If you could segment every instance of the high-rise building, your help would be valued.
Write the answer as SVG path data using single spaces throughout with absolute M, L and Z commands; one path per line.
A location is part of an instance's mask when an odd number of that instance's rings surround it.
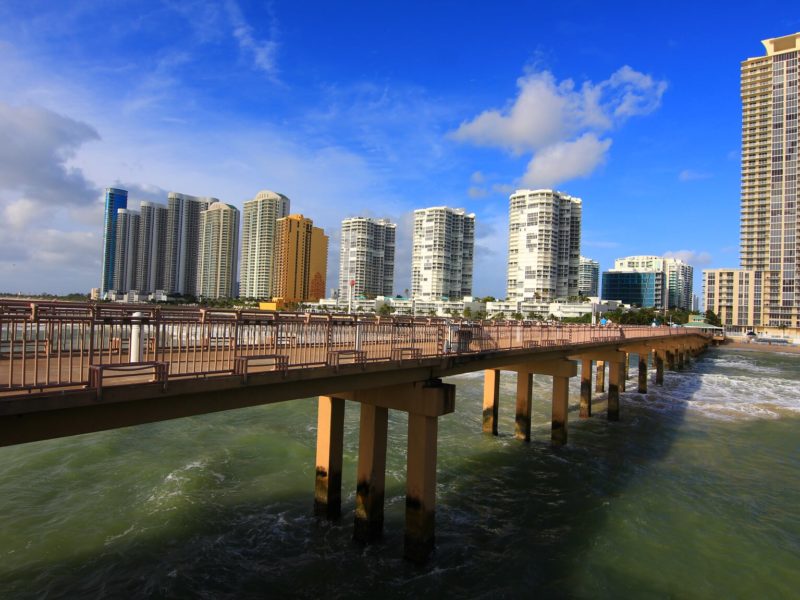
M 340 252 L 339 297 L 346 300 L 352 292 L 354 298 L 361 297 L 391 296 L 393 292 L 396 230 L 396 225 L 385 219 L 375 219 L 364 217 L 355 217 L 342 220 Z M 351 288 L 350 281 L 354 282 Z
M 100 292 L 102 298 L 108 290 L 113 289 L 115 256 L 116 238 L 116 229 L 118 210 L 127 208 L 127 191 L 115 188 L 105 188 L 104 232 L 102 268 Z
M 614 268 L 603 273 L 602 299 L 607 300 L 620 300 L 627 304 L 659 309 L 676 308 L 691 310 L 693 285 L 693 267 L 679 259 L 646 255 L 625 257 L 615 260 Z
M 296 214 L 278 219 L 276 223 L 275 265 L 273 297 L 282 299 L 286 302 L 315 302 L 325 296 L 327 261 L 328 238 L 322 229 L 313 226 L 313 221 L 301 215 Z
M 579 261 L 578 291 L 580 295 L 594 297 L 599 296 L 599 262 L 586 257 L 580 256 Z
M 272 295 L 275 252 L 276 220 L 288 216 L 291 202 L 287 196 L 270 191 L 265 190 L 259 192 L 253 200 L 244 202 L 243 213 L 241 272 L 240 296 L 251 298 L 268 298 Z
M 166 289 L 166 262 L 168 210 L 165 205 L 152 202 L 141 202 L 138 249 L 135 282 L 134 289 L 144 293 L 149 293 Z
M 197 280 L 196 285 L 197 295 L 207 298 L 235 297 L 238 269 L 239 210 L 235 207 L 221 202 L 215 202 L 200 214 L 199 235 L 199 260 L 197 266 Z
M 207 210 L 212 203 L 219 202 L 216 198 L 199 197 L 173 192 L 168 193 L 167 256 L 165 278 L 168 293 L 193 296 L 197 295 L 198 263 L 200 236 L 200 212 Z
M 703 277 L 704 311 L 712 311 L 719 317 L 722 324 L 727 327 L 738 328 L 745 328 L 754 324 L 761 308 L 761 295 L 764 272 L 752 270 L 734 269 L 708 269 L 703 271 Z
M 118 292 L 125 293 L 135 288 L 140 222 L 140 214 L 136 211 L 125 209 L 118 209 L 116 224 L 114 267 L 114 274 L 112 288 Z
M 474 250 L 475 215 L 466 213 L 463 209 L 455 209 L 443 206 L 415 210 L 412 255 L 412 296 L 417 298 L 452 299 L 461 299 L 472 294 Z
M 527 190 L 522 188 L 510 196 L 509 237 L 509 250 L 507 280 L 507 299 L 526 301 L 535 300 L 548 301 L 578 295 L 582 200 L 550 189 Z
M 800 240 L 797 217 L 798 97 L 798 59 L 800 55 L 800 32 L 792 35 L 764 40 L 766 55 L 742 61 L 741 68 L 742 130 L 741 252 L 741 269 L 762 272 L 761 310 L 754 314 L 755 325 L 800 327 Z

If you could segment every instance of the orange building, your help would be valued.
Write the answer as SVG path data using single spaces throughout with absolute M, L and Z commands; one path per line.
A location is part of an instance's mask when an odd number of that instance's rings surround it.
M 314 227 L 311 219 L 295 214 L 276 220 L 275 279 L 273 298 L 280 298 L 285 302 L 316 302 L 325 295 L 328 245 L 328 237 L 321 228 Z

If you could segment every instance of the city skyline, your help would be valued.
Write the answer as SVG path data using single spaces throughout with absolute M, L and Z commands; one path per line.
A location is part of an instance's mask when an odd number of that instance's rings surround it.
M 453 11 L 443 6 L 427 10 L 412 47 L 399 35 L 421 9 L 412 6 L 400 16 L 379 7 L 273 7 L 267 12 L 248 3 L 197 3 L 192 14 L 157 3 L 132 24 L 131 7 L 100 8 L 90 1 L 73 10 L 50 10 L 46 4 L 9 2 L 0 9 L 0 69 L 8 75 L 0 86 L 0 123 L 14 141 L 0 176 L 0 211 L 7 225 L 0 268 L 4 291 L 66 293 L 96 287 L 102 252 L 102 189 L 108 186 L 129 189 L 129 207 L 148 200 L 163 203 L 168 188 L 211 196 L 238 207 L 259 188 L 282 190 L 332 236 L 330 256 L 337 257 L 339 224 L 347 216 L 370 216 L 398 223 L 395 291 L 410 287 L 410 219 L 414 207 L 446 204 L 477 213 L 474 294 L 504 295 L 509 193 L 515 188 L 551 186 L 585 201 L 581 252 L 608 268 L 615 257 L 633 254 L 675 255 L 692 263 L 695 269 L 738 265 L 740 125 L 738 62 L 760 53 L 760 40 L 800 31 L 800 22 L 764 11 L 742 24 L 710 7 L 693 7 L 694 26 L 686 25 L 677 6 L 654 23 L 645 13 L 638 15 L 586 7 L 577 23 L 569 6 L 537 8 L 537 36 L 519 36 L 527 19 L 525 9 L 502 11 L 476 7 Z M 696 49 L 712 37 L 725 40 L 694 62 Z M 646 47 L 622 33 L 646 27 L 650 41 Z M 109 21 L 115 22 L 115 36 L 90 35 Z M 689 222 L 689 214 L 699 210 L 714 224 Z M 337 282 L 338 260 L 329 260 L 328 282 Z M 329 30 L 346 34 L 351 44 L 334 43 Z M 485 43 L 473 50 L 465 40 L 480 33 Z M 167 30 L 179 32 L 180 45 L 162 33 Z M 451 17 L 464 27 L 444 26 Z M 311 48 L 301 42 L 308 37 L 318 42 Z M 380 23 L 381 36 L 366 24 Z M 459 36 L 441 36 L 453 28 Z

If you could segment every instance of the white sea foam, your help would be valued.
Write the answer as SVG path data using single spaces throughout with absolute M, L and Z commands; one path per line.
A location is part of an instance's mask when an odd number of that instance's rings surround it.
M 665 387 L 650 385 L 644 405 L 657 410 L 671 410 L 677 408 L 693 411 L 710 418 L 725 420 L 758 419 L 777 419 L 787 413 L 800 414 L 800 394 L 796 382 L 787 379 L 741 375 L 732 376 L 716 373 L 668 373 Z M 628 395 L 629 400 L 636 400 L 635 396 Z
M 185 488 L 194 476 L 193 471 L 204 471 L 207 465 L 205 461 L 201 460 L 195 460 L 183 466 L 168 473 L 147 499 L 147 503 L 151 505 L 154 511 L 173 510 L 177 508 L 175 500 L 179 498 L 183 501 L 194 502 L 185 493 Z M 212 473 L 218 481 L 223 481 L 224 475 Z

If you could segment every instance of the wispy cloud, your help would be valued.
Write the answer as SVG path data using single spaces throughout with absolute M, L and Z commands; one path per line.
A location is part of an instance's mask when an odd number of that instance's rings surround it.
M 711 173 L 689 169 L 685 169 L 680 172 L 677 179 L 681 182 L 687 182 L 708 179 L 714 176 Z
M 278 48 L 276 23 L 274 15 L 270 14 L 269 37 L 265 39 L 259 39 L 256 35 L 253 28 L 245 18 L 241 8 L 235 0 L 227 0 L 225 5 L 232 27 L 232 33 L 238 44 L 241 51 L 250 56 L 255 67 L 266 74 L 271 80 L 278 81 L 278 72 L 276 58 Z
M 658 108 L 668 84 L 664 82 L 624 65 L 607 79 L 596 84 L 588 81 L 578 87 L 571 78 L 560 82 L 548 71 L 532 72 L 517 80 L 518 96 L 503 109 L 491 109 L 462 124 L 450 135 L 455 140 L 482 146 L 498 147 L 518 155 L 529 152 L 533 154 L 521 182 L 531 186 L 552 186 L 570 179 L 588 176 L 605 161 L 612 142 L 609 137 L 602 137 L 631 117 L 649 114 Z
M 679 250 L 675 251 L 666 251 L 663 256 L 666 258 L 674 258 L 679 259 L 693 266 L 700 267 L 709 265 L 713 261 L 711 256 L 707 251 L 685 250 Z
M 590 247 L 595 248 L 608 249 L 617 248 L 622 245 L 618 242 L 613 241 L 591 240 L 582 240 L 581 242 L 582 246 Z

